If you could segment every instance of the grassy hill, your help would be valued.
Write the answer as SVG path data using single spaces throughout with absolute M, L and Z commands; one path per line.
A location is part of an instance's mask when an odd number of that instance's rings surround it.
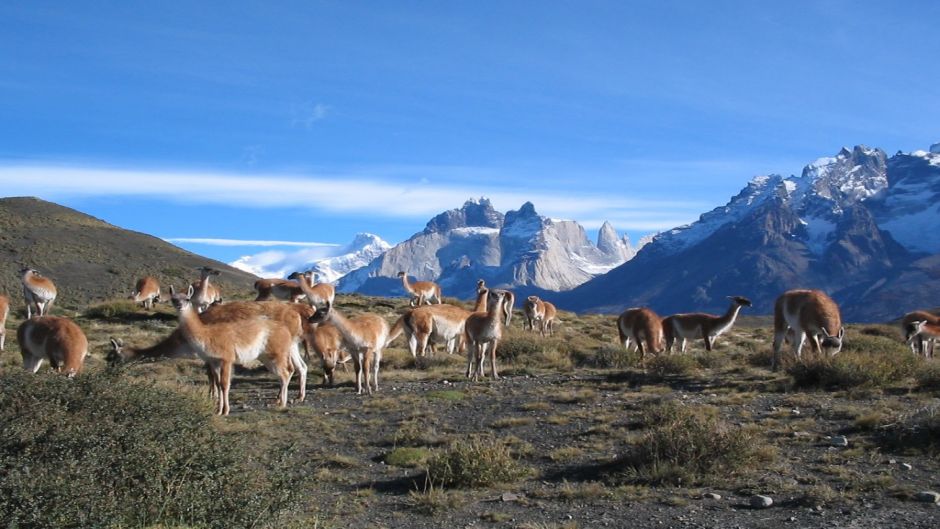
M 55 282 L 59 292 L 56 305 L 66 308 L 79 308 L 96 301 L 129 295 L 137 279 L 144 275 L 153 275 L 159 279 L 163 288 L 173 284 L 180 286 L 199 277 L 194 267 L 211 266 L 222 271 L 222 275 L 213 279 L 223 287 L 223 296 L 244 295 L 253 287 L 254 276 L 217 261 L 188 252 L 152 236 L 120 228 L 75 210 L 35 198 L 16 197 L 0 199 L 0 292 L 10 296 L 14 307 L 23 308 L 19 270 L 25 266 L 33 267 Z

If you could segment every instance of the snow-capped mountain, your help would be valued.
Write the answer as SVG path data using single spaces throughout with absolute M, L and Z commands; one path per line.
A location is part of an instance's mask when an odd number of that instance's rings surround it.
M 554 291 L 568 290 L 624 262 L 633 249 L 619 238 L 611 226 L 607 225 L 599 239 L 603 240 L 603 248 L 594 245 L 577 222 L 540 216 L 532 203 L 525 203 L 520 209 L 503 214 L 495 210 L 487 198 L 469 200 L 460 208 L 445 212 L 431 219 L 423 231 L 393 248 L 367 266 L 348 275 L 339 282 L 339 290 L 381 295 L 402 295 L 403 287 L 397 276 L 400 271 L 406 271 L 412 280 L 433 280 L 439 283 L 446 296 L 471 297 L 475 290 L 477 280 L 482 278 L 493 286 Z
M 923 289 L 914 288 L 912 277 L 924 277 L 923 268 L 933 266 L 921 257 L 940 253 L 940 153 L 917 151 L 888 158 L 882 150 L 858 146 L 808 164 L 799 176 L 764 175 L 756 177 L 724 206 L 703 214 L 697 222 L 662 233 L 625 264 L 556 299 L 567 308 L 615 311 L 629 305 L 649 304 L 664 312 L 723 309 L 726 295 L 745 295 L 754 299 L 756 313 L 771 313 L 774 299 L 783 290 L 799 287 L 823 288 L 848 305 L 842 308 L 850 319 L 887 319 L 896 315 L 900 290 L 909 289 L 905 305 L 936 306 L 936 301 L 927 300 Z M 920 266 L 920 275 L 906 272 L 911 266 Z M 905 285 L 896 282 L 907 277 Z
M 345 246 L 308 248 L 291 252 L 273 250 L 241 257 L 230 265 L 262 277 L 285 277 L 295 271 L 314 270 L 320 274 L 320 281 L 333 282 L 353 271 L 365 266 L 389 249 L 391 245 L 376 235 L 368 233 L 358 233 L 350 244 Z

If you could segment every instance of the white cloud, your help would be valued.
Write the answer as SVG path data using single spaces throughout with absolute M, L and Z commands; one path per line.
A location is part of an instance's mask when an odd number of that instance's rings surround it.
M 185 203 L 266 208 L 294 207 L 345 213 L 366 213 L 377 216 L 425 219 L 444 210 L 459 206 L 470 197 L 488 196 L 499 211 L 514 209 L 530 200 L 542 215 L 574 219 L 593 218 L 624 219 L 617 227 L 630 228 L 632 223 L 639 223 L 636 229 L 645 229 L 652 221 L 659 230 L 675 226 L 674 219 L 682 219 L 681 224 L 695 219 L 705 208 L 702 202 L 629 198 L 629 191 L 605 192 L 578 191 L 577 187 L 537 189 L 530 178 L 512 178 L 508 175 L 498 184 L 467 177 L 467 168 L 458 169 L 465 178 L 453 183 L 415 186 L 383 173 L 381 168 L 350 173 L 336 172 L 309 175 L 287 174 L 246 174 L 176 170 L 148 170 L 42 165 L 0 165 L 0 187 L 6 195 L 40 195 L 44 198 L 99 196 L 145 197 Z
M 283 241 L 275 240 L 247 240 L 231 239 L 209 238 L 165 238 L 166 242 L 177 243 L 201 244 L 205 245 L 241 247 L 252 246 L 268 247 L 273 246 L 304 247 L 338 247 L 341 245 L 333 243 L 313 242 Z
M 329 112 L 330 107 L 322 103 L 317 103 L 307 102 L 296 106 L 293 110 L 292 126 L 301 126 L 307 129 L 311 128 L 313 124 L 324 119 Z

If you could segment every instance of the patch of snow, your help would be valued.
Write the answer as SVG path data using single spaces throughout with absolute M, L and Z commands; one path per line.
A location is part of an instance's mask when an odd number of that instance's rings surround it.
M 932 254 L 940 253 L 940 231 L 937 227 L 940 216 L 940 204 L 936 204 L 929 207 L 904 215 L 897 216 L 889 220 L 884 221 L 879 225 L 882 229 L 890 233 L 895 240 L 907 248 Z
M 808 217 L 801 220 L 807 231 L 807 239 L 806 244 L 810 251 L 817 255 L 822 255 L 828 245 L 830 239 L 837 226 L 830 220 L 819 217 Z
M 448 233 L 459 236 L 489 235 L 497 234 L 500 232 L 500 228 L 479 227 L 461 227 L 449 231 Z
M 293 272 L 313 269 L 319 273 L 322 281 L 332 282 L 354 270 L 364 267 L 392 246 L 373 234 L 358 234 L 352 243 L 343 247 L 326 248 L 307 248 L 297 251 L 289 252 L 274 250 L 243 256 L 231 263 L 231 266 L 262 277 L 273 277 L 284 278 Z

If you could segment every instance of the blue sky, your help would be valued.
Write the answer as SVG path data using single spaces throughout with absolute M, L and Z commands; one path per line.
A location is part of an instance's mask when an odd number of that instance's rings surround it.
M 542 214 L 579 220 L 594 231 L 605 218 L 633 237 L 682 224 L 723 203 L 757 173 L 798 173 L 804 164 L 860 142 L 892 152 L 922 149 L 940 140 L 940 70 L 938 66 L 940 5 L 935 2 L 668 2 L 24 2 L 0 3 L 0 195 L 35 195 L 79 209 L 118 225 L 163 237 L 346 243 L 359 231 L 371 231 L 395 243 L 420 230 L 434 213 L 459 206 L 469 196 L 487 195 L 504 211 L 531 199 Z M 266 248 L 183 244 L 201 253 L 226 260 Z

